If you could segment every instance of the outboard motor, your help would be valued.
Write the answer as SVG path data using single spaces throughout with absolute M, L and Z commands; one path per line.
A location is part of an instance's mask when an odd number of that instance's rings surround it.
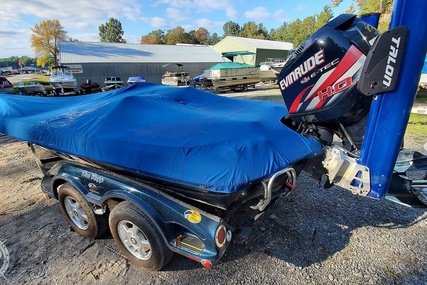
M 290 114 L 282 118 L 282 123 L 300 133 L 318 139 L 324 146 L 325 156 L 320 159 L 306 162 L 304 169 L 320 181 L 324 173 L 329 177 L 324 187 L 336 185 L 352 191 L 353 193 L 366 196 L 370 190 L 370 176 L 368 168 L 358 163 L 359 156 L 373 95 L 378 93 L 391 91 L 396 83 L 396 78 L 385 78 L 384 72 L 389 50 L 382 51 L 383 42 L 387 43 L 393 35 L 399 34 L 402 50 L 406 39 L 406 28 L 396 27 L 392 33 L 384 33 L 381 37 L 375 28 L 353 15 L 344 14 L 337 17 L 321 28 L 296 49 L 288 59 L 279 76 L 278 81 L 284 101 Z M 401 148 L 387 192 L 389 198 L 393 195 L 393 200 L 414 206 L 427 205 L 427 157 L 418 152 Z M 396 54 L 394 69 L 399 67 L 402 52 Z M 344 147 L 332 139 L 335 134 L 340 138 Z
M 357 152 L 361 145 L 367 115 L 373 98 L 359 92 L 356 86 L 360 77 L 361 71 L 372 43 L 378 34 L 377 30 L 354 15 L 343 14 L 337 17 L 321 28 L 296 49 L 288 59 L 279 76 L 278 81 L 284 101 L 290 114 L 282 120 L 284 124 L 302 133 L 317 136 L 322 142 L 327 144 L 332 141 L 333 134 L 337 134 L 342 139 L 344 144 L 349 150 Z

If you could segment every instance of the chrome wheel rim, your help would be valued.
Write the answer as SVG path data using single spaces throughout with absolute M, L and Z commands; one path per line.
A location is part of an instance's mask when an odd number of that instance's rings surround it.
M 144 260 L 148 260 L 152 254 L 152 250 L 151 245 L 144 233 L 133 223 L 127 220 L 123 220 L 118 223 L 117 228 L 119 237 L 122 243 L 129 252 L 134 256 L 139 259 Z
M 89 223 L 88 218 L 85 212 L 80 205 L 73 197 L 69 196 L 66 196 L 64 200 L 64 205 L 67 213 L 71 220 L 79 229 L 86 230 L 89 228 Z

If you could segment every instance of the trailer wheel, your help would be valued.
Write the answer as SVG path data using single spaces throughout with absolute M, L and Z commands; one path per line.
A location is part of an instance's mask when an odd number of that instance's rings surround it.
M 149 218 L 137 207 L 131 202 L 126 201 L 120 203 L 112 209 L 109 219 L 110 230 L 117 245 L 121 251 L 131 263 L 142 269 L 153 271 L 159 270 L 169 262 L 173 254 L 165 244 L 159 231 Z
M 73 186 L 70 183 L 62 184 L 59 189 L 58 198 L 60 207 L 65 217 L 72 228 L 76 232 L 80 235 L 87 238 L 96 238 L 102 236 L 108 228 L 108 221 L 106 215 L 95 215 L 95 214 L 91 206 L 81 193 Z

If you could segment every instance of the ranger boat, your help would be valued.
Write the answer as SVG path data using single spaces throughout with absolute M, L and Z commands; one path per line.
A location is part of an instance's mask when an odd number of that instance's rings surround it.
M 89 96 L 52 98 L 0 95 L 0 132 L 42 147 L 58 154 L 63 160 L 45 170 L 41 159 L 35 158 L 44 175 L 41 182 L 43 192 L 59 201 L 62 212 L 74 231 L 88 238 L 100 237 L 109 228 L 120 251 L 136 266 L 150 270 L 157 270 L 165 266 L 176 252 L 209 267 L 219 261 L 237 229 L 230 225 L 233 217 L 241 206 L 251 206 L 256 220 L 277 198 L 294 192 L 298 174 L 303 170 L 320 182 L 325 181 L 324 187 L 339 186 L 358 195 L 379 199 L 388 194 L 422 204 L 427 202 L 427 156 L 414 152 L 400 152 L 410 110 L 414 100 L 427 43 L 427 28 L 420 24 L 427 9 L 427 2 L 403 1 L 397 12 L 407 12 L 407 17 L 392 16 L 392 26 L 400 25 L 381 35 L 370 25 L 354 15 L 342 15 L 332 20 L 309 38 L 287 62 L 279 75 L 279 85 L 286 106 L 269 102 L 224 97 L 191 88 L 177 88 L 156 84 L 141 83 Z M 407 176 L 410 166 L 415 166 L 416 176 Z M 391 180 L 398 187 L 389 187 Z

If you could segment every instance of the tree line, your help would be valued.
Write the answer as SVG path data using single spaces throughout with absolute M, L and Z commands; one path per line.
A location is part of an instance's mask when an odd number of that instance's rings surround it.
M 16 68 L 27 66 L 36 65 L 36 60 L 35 58 L 31 58 L 27 56 L 18 57 L 16 56 L 12 56 L 8 58 L 1 58 L 0 61 L 0 66 L 3 67 L 12 67 Z
M 268 30 L 264 27 L 262 23 L 258 24 L 252 21 L 247 22 L 241 25 L 232 21 L 226 22 L 223 26 L 223 35 L 220 36 L 216 33 L 211 34 L 206 28 L 201 27 L 196 30 L 185 31 L 184 27 L 178 26 L 173 29 L 164 31 L 160 29 L 154 30 L 141 37 L 140 44 L 163 44 L 172 45 L 180 43 L 210 45 L 214 45 L 227 36 L 232 36 L 290 42 L 295 46 L 298 46 L 313 33 L 333 18 L 332 8 L 340 5 L 343 0 L 331 0 L 331 4 L 324 7 L 320 13 L 307 17 L 302 20 L 298 19 L 290 23 L 284 22 L 279 28 Z M 50 66 L 58 64 L 59 44 L 60 41 L 78 41 L 78 39 L 73 39 L 68 37 L 66 32 L 58 20 L 44 20 L 32 28 L 31 45 L 35 51 L 36 59 L 31 59 L 31 63 L 35 61 L 38 66 Z M 383 31 L 387 30 L 393 4 L 393 0 L 353 0 L 351 6 L 347 8 L 347 13 L 358 14 L 362 14 L 372 12 L 382 12 L 382 18 L 380 19 L 379 30 Z M 120 20 L 111 17 L 109 21 L 98 26 L 99 34 L 101 42 L 108 42 L 125 43 L 124 34 Z M 4 64 L 12 65 L 11 59 L 17 60 L 14 58 L 0 60 L 0 66 Z M 19 63 L 27 65 L 30 61 L 23 57 Z

